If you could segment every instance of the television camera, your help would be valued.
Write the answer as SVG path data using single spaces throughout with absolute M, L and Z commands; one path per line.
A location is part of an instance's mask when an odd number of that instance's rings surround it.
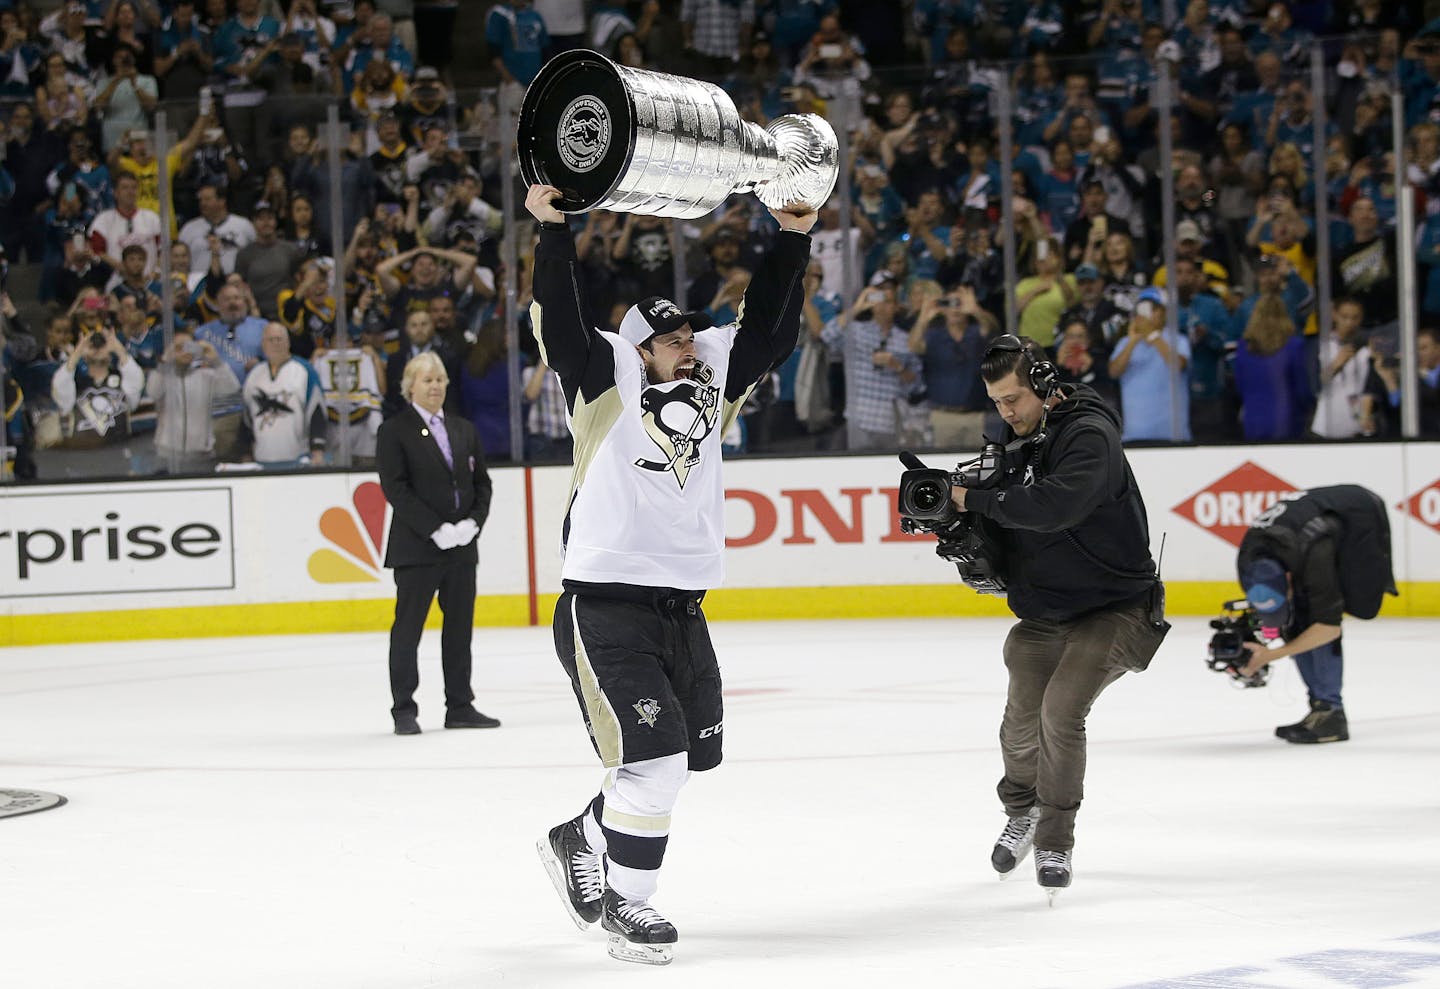
M 1003 552 L 998 533 L 988 519 L 956 509 L 951 497 L 952 486 L 980 489 L 998 486 L 1002 474 L 1001 465 L 1004 448 L 998 444 L 986 444 L 977 459 L 957 465 L 953 471 L 928 467 L 910 451 L 902 451 L 898 457 L 907 469 L 902 473 L 897 501 L 902 531 L 908 534 L 920 532 L 934 533 L 938 538 L 937 555 L 956 565 L 962 582 L 978 592 L 1003 596 L 1006 592 Z
M 1248 676 L 1242 672 L 1249 661 L 1250 654 L 1245 647 L 1246 643 L 1266 644 L 1259 613 L 1244 598 L 1223 603 L 1226 615 L 1210 620 L 1210 626 L 1214 631 L 1208 645 L 1207 664 L 1211 670 L 1226 674 L 1247 688 L 1263 687 L 1267 684 L 1268 666 Z

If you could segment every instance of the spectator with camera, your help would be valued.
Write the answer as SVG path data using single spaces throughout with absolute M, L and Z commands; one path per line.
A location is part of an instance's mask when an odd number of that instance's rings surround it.
M 1241 541 L 1236 563 L 1239 580 L 1250 606 L 1258 615 L 1268 640 L 1284 639 L 1283 646 L 1246 642 L 1249 661 L 1240 673 L 1248 677 L 1280 658 L 1293 656 L 1309 696 L 1309 713 L 1298 723 L 1275 728 L 1275 736 L 1293 744 L 1316 744 L 1349 740 L 1348 723 L 1342 699 L 1343 659 L 1341 640 L 1344 613 L 1366 620 L 1377 616 L 1385 594 L 1398 595 L 1392 572 L 1389 522 L 1385 503 L 1377 494 L 1355 484 L 1311 489 L 1277 503 L 1253 521 Z
M 118 145 L 131 128 L 145 128 L 148 124 L 148 116 L 156 107 L 159 96 L 159 88 L 155 77 L 139 71 L 134 53 L 127 47 L 118 47 L 111 56 L 108 74 L 102 78 L 93 101 L 94 109 L 102 115 L 101 129 L 103 149 L 108 150 Z
M 1128 223 L 1108 211 L 1109 197 L 1104 183 L 1097 178 L 1092 177 L 1080 182 L 1080 212 L 1065 230 L 1063 246 L 1066 264 L 1071 267 L 1087 262 L 1097 267 L 1106 237 L 1111 230 L 1129 231 Z
M 426 217 L 423 230 L 428 243 L 441 247 L 454 247 L 459 233 L 468 232 L 477 245 L 487 240 L 493 240 L 499 235 L 503 219 L 501 213 L 480 197 L 481 183 L 479 176 L 472 171 L 466 171 L 449 190 L 442 205 L 434 210 Z
M 1167 440 L 1172 438 L 1172 410 L 1177 392 L 1180 405 L 1178 441 L 1190 441 L 1188 366 L 1191 354 L 1189 340 L 1183 335 L 1178 336 L 1176 349 L 1172 349 L 1166 337 L 1166 298 L 1162 290 L 1151 287 L 1140 293 L 1125 336 L 1116 345 L 1110 357 L 1109 374 L 1119 383 L 1124 424 L 1122 437 L 1125 442 L 1140 440 Z
M 1094 334 L 1082 319 L 1066 319 L 1062 317 L 1054 344 L 1049 350 L 1057 371 L 1057 380 L 1063 385 L 1085 384 L 1118 412 L 1120 408 L 1119 394 L 1109 372 L 1109 345 Z
M 912 352 L 920 357 L 924 393 L 930 410 L 930 423 L 934 447 L 946 450 L 978 450 L 984 443 L 983 429 L 987 404 L 980 377 L 981 360 L 989 340 L 998 330 L 999 324 L 995 317 L 980 308 L 973 287 L 962 285 L 942 295 L 926 299 L 909 333 L 909 345 Z
M 1315 435 L 1328 439 L 1345 439 L 1363 434 L 1367 411 L 1366 388 L 1371 372 L 1371 356 L 1362 331 L 1364 307 L 1357 299 L 1339 298 L 1332 305 L 1332 331 L 1319 343 L 1320 387 L 1311 429 Z
M 211 413 L 212 406 L 233 400 L 240 392 L 240 382 L 212 344 L 195 340 L 191 330 L 177 326 L 169 349 L 164 351 L 156 371 L 150 375 L 145 391 L 156 407 L 155 441 L 159 472 L 210 473 L 216 465 L 214 432 Z
M 1362 426 L 1363 434 L 1369 436 L 1382 435 L 1395 436 L 1400 434 L 1400 409 L 1402 394 L 1399 357 L 1393 339 L 1386 341 L 1378 334 L 1373 334 L 1370 343 L 1373 372 L 1368 386 L 1369 400 Z M 1422 326 L 1417 330 L 1416 344 L 1418 379 L 1412 386 L 1419 389 L 1420 435 L 1429 439 L 1440 436 L 1440 328 L 1432 324 Z
M 1036 245 L 1033 275 L 1022 279 L 1015 287 L 1016 307 L 1022 334 L 1044 347 L 1053 341 L 1061 313 L 1074 304 L 1077 298 L 1075 276 L 1065 272 L 1059 245 L 1051 240 L 1043 240 Z
M 61 415 L 63 438 L 59 445 L 67 448 L 88 450 L 104 446 L 115 448 L 130 432 L 130 415 L 138 407 L 144 384 L 144 374 L 138 363 L 132 359 L 104 317 L 104 298 L 90 295 L 81 305 L 79 342 L 51 379 L 50 393 Z M 86 469 L 98 473 L 128 473 L 128 458 L 107 456 L 95 459 Z
M 918 394 L 922 385 L 920 358 L 911 352 L 908 333 L 897 323 L 896 285 L 890 280 L 862 289 L 850 311 L 844 317 L 825 324 L 820 337 L 831 351 L 843 354 L 846 394 L 845 412 L 847 449 L 893 451 L 899 442 L 899 404 Z
M 1005 772 L 997 789 L 1008 820 L 992 851 L 991 865 L 1003 876 L 1013 872 L 1034 845 L 1037 883 L 1051 892 L 1071 885 L 1075 819 L 1082 799 L 1086 752 L 1085 718 L 1101 692 L 1126 672 L 1145 670 L 1166 634 L 1163 587 L 1148 549 L 1149 533 L 1144 504 L 1122 448 L 1117 414 L 1088 386 L 1058 386 L 1055 369 L 1036 342 L 1006 334 L 992 342 L 981 363 L 986 392 L 1007 425 L 993 487 L 951 487 L 954 508 L 989 521 L 1002 531 L 1007 603 L 1019 620 L 1007 638 L 1003 656 L 1010 679 L 1000 737 Z

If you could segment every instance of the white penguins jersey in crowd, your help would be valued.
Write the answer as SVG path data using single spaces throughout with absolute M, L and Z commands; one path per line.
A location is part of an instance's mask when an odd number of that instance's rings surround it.
M 586 327 L 578 289 L 573 241 L 568 229 L 544 228 L 537 254 L 532 324 L 545 361 L 559 376 L 566 395 L 567 419 L 575 439 L 571 490 L 562 539 L 563 580 L 705 590 L 723 582 L 724 490 L 721 466 L 721 440 L 756 381 L 791 354 L 796 341 L 803 302 L 801 283 L 809 248 L 808 235 L 784 232 L 757 270 L 734 323 L 695 333 L 696 366 L 689 377 L 659 384 L 649 383 L 641 355 L 622 336 Z

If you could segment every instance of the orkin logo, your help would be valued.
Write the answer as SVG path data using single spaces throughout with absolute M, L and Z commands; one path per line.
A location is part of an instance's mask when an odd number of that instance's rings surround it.
M 381 567 L 387 505 L 382 489 L 377 482 L 365 482 L 357 487 L 352 495 L 353 509 L 338 506 L 327 509 L 321 516 L 318 530 L 332 546 L 315 551 L 308 560 L 307 570 L 312 579 L 320 583 L 355 583 L 378 582 L 381 578 Z
M 1409 514 L 1419 521 L 1440 533 L 1440 477 L 1428 486 L 1418 491 L 1406 501 L 1396 506 L 1402 512 Z
M 1173 507 L 1172 511 L 1186 518 L 1220 538 L 1238 547 L 1251 522 L 1277 501 L 1295 495 L 1299 489 L 1252 462 L 1246 462 L 1185 501 Z

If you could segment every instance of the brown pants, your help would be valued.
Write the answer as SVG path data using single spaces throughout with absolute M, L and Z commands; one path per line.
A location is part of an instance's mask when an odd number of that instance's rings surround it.
M 1086 759 L 1085 720 L 1097 696 L 1126 672 L 1145 669 L 1164 636 L 1148 625 L 1144 603 L 1096 612 L 1074 621 L 1058 623 L 1024 619 L 1012 628 L 1003 650 L 1009 677 L 1007 701 L 999 735 L 1005 773 L 996 790 L 1009 815 L 1019 815 L 1037 804 L 1042 810 L 1034 842 L 1037 849 L 1067 851 L 1073 848 L 1074 820 L 1082 799 Z

